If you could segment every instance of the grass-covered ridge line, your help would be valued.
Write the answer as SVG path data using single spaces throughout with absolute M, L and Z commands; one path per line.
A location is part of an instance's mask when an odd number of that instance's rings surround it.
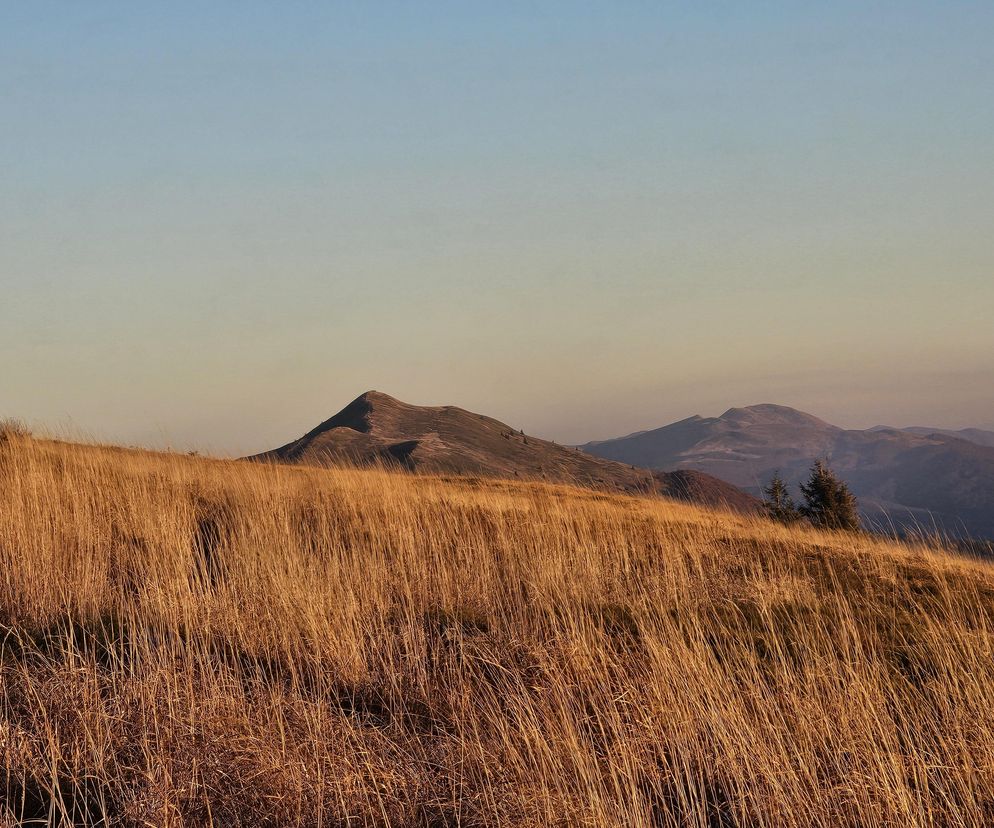
M 405 476 L 373 471 L 284 468 L 49 442 L 17 434 L 0 444 L 0 779 L 7 822 L 31 819 L 112 825 L 687 826 L 985 825 L 994 822 L 994 577 L 989 567 L 936 551 L 907 548 L 861 536 L 822 534 L 656 499 L 616 496 L 547 485 Z

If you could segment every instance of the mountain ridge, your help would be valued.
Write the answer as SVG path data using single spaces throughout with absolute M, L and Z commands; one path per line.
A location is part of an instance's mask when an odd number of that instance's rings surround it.
M 983 446 L 994 447 L 994 431 L 977 428 L 947 429 L 934 427 L 918 426 L 905 427 L 901 428 L 883 425 L 879 425 L 867 430 L 871 431 L 892 430 L 901 431 L 922 436 L 928 436 L 934 434 L 960 439 Z
M 413 472 L 532 479 L 574 484 L 590 488 L 636 493 L 653 493 L 714 506 L 724 506 L 741 511 L 757 511 L 759 501 L 727 482 L 693 470 L 682 470 L 677 474 L 644 469 L 584 453 L 580 450 L 524 434 L 493 418 L 453 406 L 415 406 L 378 391 L 367 391 L 299 438 L 273 450 L 245 458 L 255 461 L 328 466 L 347 464 L 387 466 Z

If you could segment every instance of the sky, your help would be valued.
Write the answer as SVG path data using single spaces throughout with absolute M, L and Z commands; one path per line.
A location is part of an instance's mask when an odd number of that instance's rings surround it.
M 114 442 L 243 454 L 285 444 L 371 388 L 417 404 L 456 404 L 563 443 L 600 439 L 761 401 L 792 405 L 849 428 L 885 424 L 994 428 L 994 3 L 984 2 L 683 3 L 651 2 L 94 3 L 0 2 L 0 415 Z

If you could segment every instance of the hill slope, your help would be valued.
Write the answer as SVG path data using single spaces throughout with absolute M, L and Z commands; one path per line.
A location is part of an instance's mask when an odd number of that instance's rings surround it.
M 31 441 L 0 443 L 0 681 L 0 817 L 6 823 L 97 825 L 588 826 L 978 826 L 994 824 L 994 575 L 989 567 L 861 537 L 820 534 L 667 501 L 534 483 L 421 477 L 364 470 L 272 466 Z
M 994 449 L 930 430 L 924 434 L 895 429 L 846 430 L 785 406 L 759 405 L 729 410 L 719 417 L 706 418 L 695 416 L 664 427 L 613 440 L 590 443 L 581 448 L 592 455 L 661 470 L 692 469 L 711 474 L 755 494 L 777 469 L 793 484 L 804 478 L 815 458 L 826 458 L 859 497 L 866 517 L 877 526 L 937 528 L 955 535 L 994 538 Z
M 691 478 L 638 469 L 520 433 L 500 421 L 453 406 L 427 407 L 407 404 L 380 392 L 370 391 L 359 396 L 344 409 L 297 440 L 272 451 L 255 456 L 252 460 L 324 466 L 348 464 L 396 466 L 407 470 L 439 474 L 477 475 L 561 482 L 602 489 L 629 492 L 658 492 L 673 497 L 713 505 L 726 504 L 732 508 L 748 510 L 756 508 L 756 500 L 727 483 L 704 474 Z

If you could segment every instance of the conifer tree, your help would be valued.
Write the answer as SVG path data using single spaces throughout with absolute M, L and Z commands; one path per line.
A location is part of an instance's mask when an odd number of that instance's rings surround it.
M 841 481 L 827 465 L 824 461 L 818 460 L 812 468 L 808 482 L 800 484 L 805 503 L 799 508 L 799 513 L 810 520 L 814 526 L 821 528 L 851 531 L 860 531 L 860 525 L 857 501 L 845 482 Z
M 763 506 L 766 513 L 769 518 L 778 522 L 786 524 L 793 523 L 800 519 L 800 515 L 788 489 L 787 485 L 777 471 L 767 486 L 763 488 L 764 499 Z

